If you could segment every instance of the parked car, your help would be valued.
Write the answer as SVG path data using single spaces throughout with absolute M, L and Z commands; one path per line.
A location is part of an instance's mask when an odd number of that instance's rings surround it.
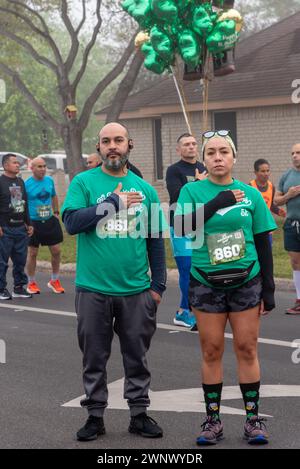
M 20 169 L 26 169 L 27 167 L 27 165 L 28 157 L 22 154 L 16 152 L 6 151 L 1 151 L 0 154 L 0 170 L 4 171 L 3 170 L 2 161 L 2 157 L 7 153 L 15 155 L 20 163 Z
M 60 169 L 64 171 L 67 175 L 68 173 L 68 168 L 66 154 L 64 153 L 49 153 L 45 154 L 41 154 L 37 156 L 40 157 L 44 159 L 48 170 L 56 170 Z M 82 156 L 83 158 L 87 158 L 88 154 L 83 154 Z

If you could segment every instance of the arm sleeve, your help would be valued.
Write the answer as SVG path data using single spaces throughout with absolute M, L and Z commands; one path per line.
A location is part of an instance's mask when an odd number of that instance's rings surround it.
M 234 205 L 236 201 L 235 197 L 232 191 L 229 190 L 225 191 L 221 191 L 215 198 L 208 202 L 203 206 L 192 212 L 188 214 L 180 216 L 175 216 L 174 221 L 174 231 L 177 236 L 185 236 L 201 228 L 203 226 L 199 226 L 199 220 L 205 223 L 208 220 L 220 209 Z M 202 212 L 204 209 L 204 219 L 201 212 Z
M 166 288 L 166 266 L 165 253 L 164 240 L 161 233 L 161 236 L 158 238 L 147 238 L 147 249 L 149 262 L 151 273 L 151 284 L 150 288 L 155 291 L 162 296 L 162 295 Z
M 177 201 L 179 197 L 180 191 L 183 185 L 179 172 L 175 171 L 174 168 L 168 168 L 166 175 L 166 184 L 170 199 L 170 204 L 172 204 Z
M 72 235 L 90 231 L 96 228 L 97 223 L 105 217 L 112 216 L 120 210 L 120 197 L 116 194 L 112 194 L 103 201 L 103 202 L 97 205 L 89 207 L 76 209 L 75 210 L 67 209 L 63 211 L 62 219 L 68 233 Z
M 269 232 L 263 232 L 265 233 L 256 234 L 254 238 L 257 254 L 261 269 L 262 283 L 263 288 L 262 297 L 266 311 L 270 311 L 275 308 L 275 299 L 274 295 L 275 291 L 275 286 L 273 274 L 273 258 L 270 240 L 269 239 Z

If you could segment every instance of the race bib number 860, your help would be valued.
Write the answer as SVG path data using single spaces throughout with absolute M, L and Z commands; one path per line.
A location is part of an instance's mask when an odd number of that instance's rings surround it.
M 207 236 L 207 243 L 210 261 L 212 265 L 215 265 L 235 261 L 240 259 L 245 256 L 245 240 L 243 230 L 238 230 L 238 231 L 227 233 L 220 233 L 212 235 Z

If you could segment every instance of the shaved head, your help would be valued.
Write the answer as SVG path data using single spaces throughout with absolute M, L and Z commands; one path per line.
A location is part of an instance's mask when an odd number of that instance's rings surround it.
M 31 160 L 31 166 L 34 167 L 39 165 L 43 165 L 46 164 L 44 159 L 41 157 L 37 157 Z
M 100 138 L 105 134 L 112 131 L 115 132 L 121 132 L 120 135 L 124 136 L 128 139 L 129 137 L 130 139 L 128 129 L 123 125 L 119 123 L 115 122 L 112 122 L 105 125 L 102 128 L 99 133 L 99 138 Z
M 33 175 L 34 178 L 38 180 L 42 180 L 45 177 L 47 169 L 45 160 L 41 157 L 35 157 L 31 162 L 31 168 Z

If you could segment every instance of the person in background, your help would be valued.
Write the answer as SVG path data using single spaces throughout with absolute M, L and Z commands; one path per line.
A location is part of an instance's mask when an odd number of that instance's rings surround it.
M 186 327 L 193 329 L 196 328 L 196 320 L 189 307 L 188 293 L 192 251 L 188 246 L 190 240 L 186 237 L 178 237 L 174 235 L 174 213 L 181 188 L 189 182 L 200 180 L 205 178 L 205 169 L 202 163 L 198 161 L 198 145 L 195 137 L 188 133 L 184 133 L 177 138 L 176 152 L 180 160 L 168 167 L 166 174 L 166 183 L 169 194 L 170 214 L 170 236 L 173 255 L 178 269 L 179 277 L 179 286 L 181 294 L 180 304 L 173 320 L 174 324 Z
M 33 235 L 33 227 L 30 220 L 26 190 L 22 178 L 17 176 L 20 170 L 20 164 L 17 158 L 14 154 L 5 154 L 2 159 L 2 164 L 4 172 L 0 177 L 0 300 L 10 300 L 12 297 L 17 298 L 30 298 L 32 295 L 26 291 L 26 286 L 28 281 L 27 276 L 24 270 L 26 262 L 28 245 L 28 239 Z M 13 272 L 14 286 L 12 296 L 7 288 L 6 276 L 9 258 L 11 258 L 13 265 Z
M 32 294 L 40 294 L 41 290 L 36 281 L 35 275 L 36 271 L 36 263 L 40 245 L 44 246 L 48 246 L 51 255 L 52 275 L 47 285 L 55 294 L 60 294 L 64 293 L 64 289 L 61 284 L 59 277 L 59 273 L 61 252 L 61 244 L 63 241 L 63 234 L 59 220 L 59 204 L 55 189 L 54 182 L 52 178 L 46 174 L 46 164 L 43 158 L 37 157 L 32 160 L 31 164 L 32 172 L 32 176 L 25 181 L 25 185 L 28 199 L 29 210 L 34 229 L 34 233 L 30 240 L 29 245 L 27 263 L 27 271 L 29 279 L 27 291 Z
M 278 191 L 275 192 L 274 203 L 279 206 L 286 205 L 287 207 L 287 217 L 283 228 L 284 232 L 284 247 L 290 258 L 291 265 L 293 272 L 293 276 L 297 297 L 293 306 L 286 310 L 286 314 L 295 315 L 300 315 L 300 143 L 293 145 L 291 153 L 292 157 L 292 167 L 285 172 L 280 179 L 278 186 Z
M 96 167 L 102 164 L 101 158 L 99 154 L 97 153 L 93 153 L 89 155 L 88 156 L 86 159 L 86 163 L 87 169 L 91 169 Z
M 274 214 L 281 217 L 286 217 L 286 211 L 274 204 L 275 187 L 271 181 L 269 180 L 270 176 L 270 166 L 269 162 L 265 159 L 259 159 L 255 161 L 254 166 L 255 178 L 248 183 L 253 187 L 254 187 L 260 191 L 270 211 Z

